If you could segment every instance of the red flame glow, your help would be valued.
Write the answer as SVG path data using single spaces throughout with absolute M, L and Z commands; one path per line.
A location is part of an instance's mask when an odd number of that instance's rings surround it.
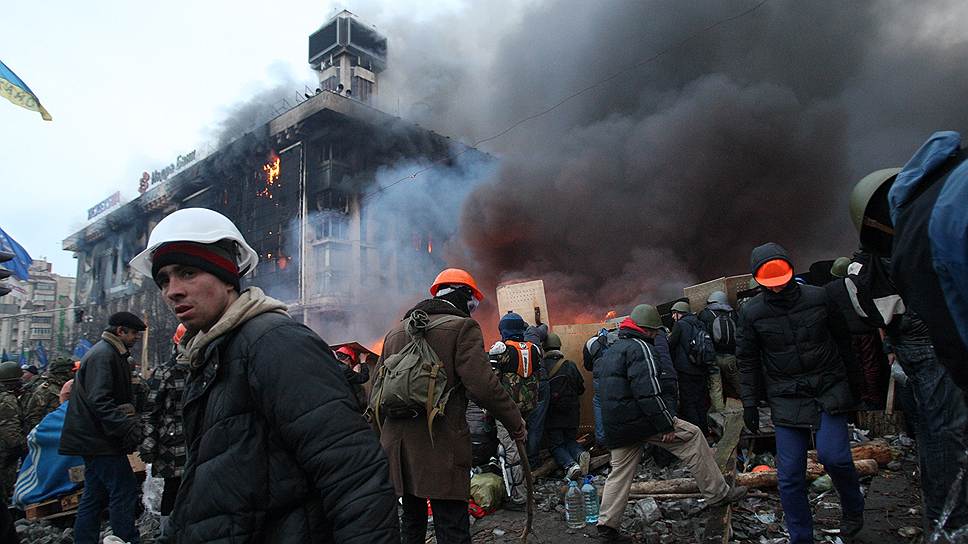
M 262 168 L 265 175 L 265 184 L 263 188 L 257 192 L 257 196 L 264 198 L 273 199 L 272 188 L 279 186 L 278 181 L 280 173 L 280 158 L 273 150 L 270 154 L 268 162 Z

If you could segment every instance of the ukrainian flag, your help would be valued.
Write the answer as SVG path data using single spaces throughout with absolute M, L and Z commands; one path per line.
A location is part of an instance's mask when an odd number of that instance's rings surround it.
M 39 100 L 36 96 L 20 78 L 0 60 L 0 95 L 10 101 L 14 104 L 30 110 L 39 112 L 44 120 L 51 122 L 52 118 L 45 108 L 41 105 Z

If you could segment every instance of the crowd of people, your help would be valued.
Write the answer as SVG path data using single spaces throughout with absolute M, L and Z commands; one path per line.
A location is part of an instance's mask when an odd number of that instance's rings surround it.
M 163 481 L 159 542 L 295 542 L 424 543 L 430 504 L 437 543 L 470 543 L 468 500 L 472 468 L 499 457 L 509 509 L 524 508 L 528 494 L 524 466 L 537 463 L 544 444 L 568 480 L 588 474 L 590 453 L 576 440 L 586 383 L 577 363 L 564 356 L 561 339 L 536 315 L 533 324 L 513 311 L 499 317 L 500 340 L 487 349 L 474 313 L 485 296 L 470 273 L 454 268 L 443 270 L 429 287 L 430 297 L 414 304 L 388 333 L 371 375 L 365 348 L 354 343 L 332 347 L 286 312 L 286 306 L 255 287 L 241 288 L 241 280 L 259 260 L 231 220 L 208 209 L 188 208 L 167 215 L 151 232 L 146 249 L 130 262 L 132 269 L 152 279 L 181 325 L 173 334 L 170 360 L 154 370 L 145 388 L 133 383 L 129 352 L 147 326 L 131 312 L 112 314 L 99 340 L 81 360 L 55 359 L 39 385 L 24 393 L 22 371 L 16 363 L 0 363 L 0 489 L 5 500 L 13 494 L 19 460 L 26 458 L 27 434 L 60 413 L 59 454 L 84 464 L 84 486 L 73 529 L 77 544 L 97 543 L 105 508 L 114 536 L 137 544 L 138 484 L 127 455 L 137 451 Z M 864 525 L 864 499 L 850 453 L 848 419 L 863 404 L 877 404 L 878 351 L 882 347 L 910 394 L 904 408 L 918 443 L 926 529 L 953 531 L 968 524 L 964 485 L 951 489 L 952 472 L 965 465 L 968 316 L 965 278 L 965 196 L 968 192 L 968 166 L 957 133 L 938 133 L 901 169 L 879 170 L 857 183 L 849 208 L 859 233 L 859 251 L 834 263 L 830 282 L 812 286 L 797 276 L 792 256 L 776 242 L 753 248 L 749 269 L 759 289 L 735 308 L 724 291 L 713 292 L 697 312 L 684 300 L 671 305 L 671 329 L 653 304 L 637 303 L 613 330 L 604 329 L 582 345 L 582 366 L 593 375 L 594 441 L 610 451 L 610 469 L 602 494 L 597 533 L 604 542 L 629 542 L 620 527 L 634 474 L 647 445 L 683 460 L 708 505 L 727 504 L 744 498 L 747 489 L 729 485 L 715 463 L 707 426 L 709 411 L 725 411 L 727 397 L 739 398 L 747 431 L 758 433 L 761 406 L 769 406 L 775 432 L 779 491 L 791 543 L 814 541 L 806 475 L 807 451 L 813 444 L 841 500 L 840 537 L 853 538 Z M 18 542 L 7 508 L 1 509 L 0 534 L 5 542 Z M 494 448 L 479 451 L 490 435 Z

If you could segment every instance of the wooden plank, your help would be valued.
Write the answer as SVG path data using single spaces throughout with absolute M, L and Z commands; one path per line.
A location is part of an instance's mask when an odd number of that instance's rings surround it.
M 726 292 L 730 304 L 736 307 L 737 303 L 737 293 L 748 289 L 754 285 L 751 274 L 744 274 L 742 275 L 731 276 L 714 279 L 700 284 L 687 287 L 683 289 L 684 296 L 689 299 L 690 309 L 694 312 L 698 312 L 704 308 L 709 295 L 714 291 L 720 290 Z
M 542 323 L 552 323 L 551 317 L 548 310 L 543 281 L 539 280 L 501 284 L 496 289 L 498 309 L 500 317 L 510 311 L 520 314 L 528 324 L 535 324 L 535 307 L 540 309 Z
M 76 510 L 83 492 L 83 488 L 70 494 L 38 503 L 25 506 L 25 518 L 30 521 L 45 519 L 60 514 Z

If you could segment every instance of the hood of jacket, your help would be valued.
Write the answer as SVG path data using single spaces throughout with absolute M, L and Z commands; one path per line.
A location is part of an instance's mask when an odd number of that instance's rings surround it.
M 440 314 L 445 315 L 452 315 L 465 318 L 470 317 L 468 313 L 460 310 L 448 301 L 437 298 L 423 300 L 418 303 L 412 308 L 406 312 L 404 319 L 410 316 L 414 311 L 420 310 L 430 315 Z
M 777 243 L 769 242 L 753 249 L 750 260 L 751 272 L 754 276 L 759 267 L 768 261 L 776 259 L 781 259 L 788 262 L 793 269 L 793 264 L 787 251 Z
M 207 332 L 199 332 L 189 338 L 187 337 L 182 341 L 190 363 L 193 368 L 198 368 L 203 364 L 205 348 L 214 340 L 232 331 L 249 320 L 264 313 L 273 312 L 286 313 L 287 306 L 276 299 L 269 297 L 258 287 L 250 287 L 241 293 L 237 300 L 230 305 L 216 323 Z
M 728 312 L 733 311 L 733 307 L 731 305 L 714 302 L 707 304 L 706 309 L 713 311 L 726 311 Z

